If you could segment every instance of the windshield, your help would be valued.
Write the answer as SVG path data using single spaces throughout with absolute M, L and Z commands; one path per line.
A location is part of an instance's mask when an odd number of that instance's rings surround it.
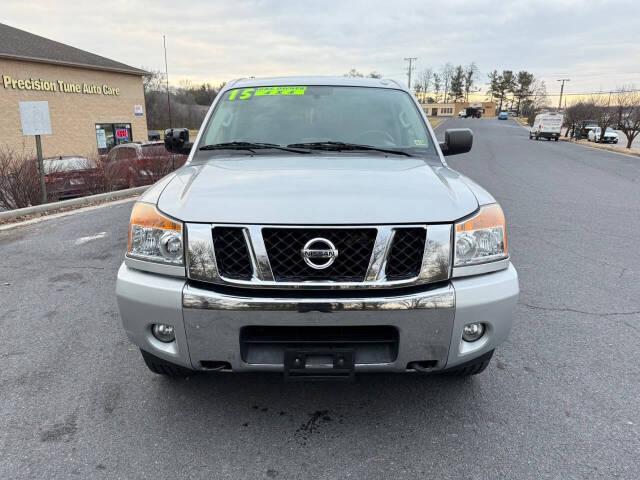
M 409 150 L 413 153 L 420 153 L 431 149 L 428 133 L 419 111 L 409 95 L 401 90 L 378 88 L 330 86 L 289 86 L 234 89 L 225 93 L 210 121 L 200 146 L 234 142 L 271 143 L 280 146 L 321 142 L 341 142 L 366 145 L 387 149 Z

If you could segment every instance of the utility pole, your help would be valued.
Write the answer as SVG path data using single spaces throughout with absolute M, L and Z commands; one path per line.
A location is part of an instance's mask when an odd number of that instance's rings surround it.
M 172 128 L 172 120 L 170 100 L 169 82 L 168 75 L 167 53 L 166 48 L 166 38 L 164 34 L 163 36 L 164 54 L 165 64 L 166 86 L 168 105 L 169 128 Z
M 560 97 L 559 101 L 559 105 L 558 109 L 561 109 L 562 107 L 562 99 L 564 86 L 565 82 L 567 82 L 571 80 L 567 78 L 568 79 L 560 79 L 556 81 L 561 82 L 562 82 L 561 87 Z
M 411 90 L 411 80 L 412 70 L 413 66 L 412 65 L 413 61 L 417 60 L 417 57 L 405 57 L 404 60 L 409 62 L 408 73 L 408 89 Z

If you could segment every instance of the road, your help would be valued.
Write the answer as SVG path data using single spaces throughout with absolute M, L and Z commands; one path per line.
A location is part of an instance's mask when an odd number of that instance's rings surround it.
M 451 119 L 438 129 L 470 125 L 475 131 L 473 152 L 448 159 L 450 165 L 489 189 L 504 206 L 508 223 L 510 253 L 520 275 L 521 291 L 514 330 L 484 374 L 465 380 L 437 377 L 373 375 L 358 377 L 355 383 L 285 384 L 279 375 L 196 376 L 173 381 L 150 373 L 121 330 L 114 295 L 115 274 L 124 253 L 130 204 L 122 204 L 43 222 L 0 233 L 0 479 L 28 478 L 165 479 L 226 478 L 276 479 L 365 478 L 440 479 L 637 478 L 640 467 L 640 299 L 640 258 L 637 247 L 640 236 L 640 165 L 637 159 L 559 142 L 529 142 L 526 131 L 512 121 Z

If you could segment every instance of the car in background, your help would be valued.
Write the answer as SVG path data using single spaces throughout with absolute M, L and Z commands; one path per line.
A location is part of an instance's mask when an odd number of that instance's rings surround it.
M 148 140 L 151 141 L 157 141 L 161 140 L 161 137 L 160 132 L 156 131 L 149 131 L 148 134 Z
M 604 134 L 601 139 L 601 128 L 596 126 L 588 132 L 588 141 L 594 142 L 607 143 L 618 143 L 619 139 L 618 135 L 611 127 L 607 127 Z
M 544 138 L 551 140 L 558 141 L 560 135 L 563 122 L 563 115 L 558 113 L 544 113 L 536 115 L 533 124 L 530 128 L 529 139 L 535 138 L 536 141 L 540 138 Z
M 498 116 L 498 120 L 508 120 L 509 116 L 508 113 L 503 111 L 504 112 L 500 112 Z
M 188 155 L 173 154 L 166 151 L 163 142 L 132 142 L 118 145 L 110 150 L 104 163 L 105 175 L 111 189 L 130 188 L 154 183 L 169 173 L 184 165 Z
M 43 166 L 47 195 L 51 199 L 62 199 L 82 196 L 94 193 L 94 187 L 98 181 L 100 174 L 98 164 L 93 160 L 78 156 L 60 156 L 52 158 L 43 159 Z

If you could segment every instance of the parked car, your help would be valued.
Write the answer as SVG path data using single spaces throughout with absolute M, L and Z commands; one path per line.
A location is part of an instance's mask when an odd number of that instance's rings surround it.
M 533 124 L 530 128 L 529 135 L 529 139 L 535 138 L 535 140 L 542 138 L 558 141 L 560 135 L 563 122 L 563 115 L 559 113 L 544 113 L 536 115 Z
M 366 371 L 477 374 L 486 369 L 494 350 L 508 337 L 519 292 L 517 274 L 509 259 L 504 214 L 496 200 L 476 183 L 448 167 L 442 157 L 470 151 L 474 134 L 468 129 L 449 129 L 439 145 L 417 100 L 405 86 L 383 80 L 342 77 L 293 77 L 272 79 L 244 79 L 227 82 L 216 97 L 204 121 L 198 142 L 193 146 L 186 128 L 165 131 L 165 144 L 170 152 L 191 154 L 185 166 L 146 191 L 132 207 L 127 253 L 117 275 L 116 295 L 123 327 L 130 340 L 139 347 L 147 365 L 155 374 L 180 375 L 195 371 L 280 371 L 289 379 L 352 379 L 355 373 Z
M 157 141 L 161 140 L 161 137 L 160 132 L 154 131 L 149 131 L 148 134 L 148 140 L 151 141 Z
M 180 154 L 172 154 L 166 151 L 163 142 L 131 142 L 118 145 L 110 150 L 104 163 L 105 175 L 111 184 L 112 188 L 131 188 L 137 186 L 152 184 L 167 174 L 180 167 L 185 163 L 187 156 Z
M 94 186 L 98 180 L 99 174 L 98 166 L 95 161 L 79 156 L 60 156 L 56 157 L 43 159 L 43 166 L 47 195 L 51 199 L 62 199 L 87 195 L 93 192 Z
M 508 120 L 509 116 L 508 113 L 503 111 L 504 112 L 500 112 L 498 116 L 498 120 Z
M 618 135 L 611 127 L 607 127 L 604 134 L 601 139 L 601 131 L 602 131 L 600 127 L 596 127 L 588 131 L 588 141 L 592 142 L 609 143 L 618 143 L 619 139 Z

